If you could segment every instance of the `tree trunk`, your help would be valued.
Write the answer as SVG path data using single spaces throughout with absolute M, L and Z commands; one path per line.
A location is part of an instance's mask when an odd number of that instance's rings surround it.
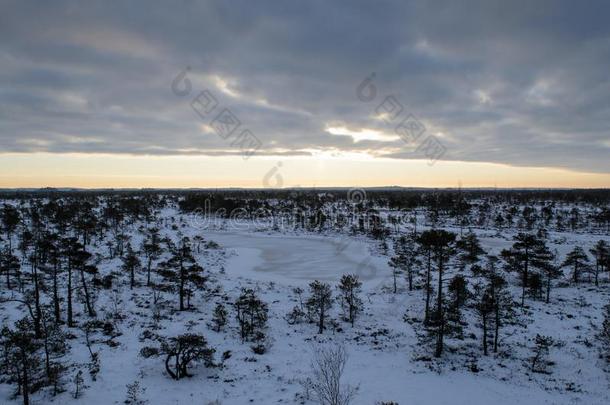
M 34 323 L 35 335 L 37 338 L 41 338 L 41 330 L 40 321 L 42 316 L 41 314 L 40 297 L 40 293 L 38 280 L 38 276 L 36 264 L 36 260 L 33 258 L 31 267 L 32 271 L 32 276 L 34 285 L 34 289 L 35 307 L 36 315 L 34 319 Z
M 58 292 L 57 267 L 57 262 L 54 263 L 53 274 L 53 298 L 54 314 L 56 322 L 57 323 L 61 323 L 60 309 Z
M 184 279 L 185 277 L 183 269 L 181 265 L 180 272 L 180 276 L 179 297 L 179 308 L 181 312 L 185 309 L 184 304 L 184 285 L 185 281 Z
M 443 262 L 442 251 L 439 255 L 439 268 L 438 287 L 437 306 L 438 328 L 438 332 L 435 357 L 440 357 L 442 353 L 443 349 L 444 327 L 444 317 L 442 305 L 442 284 Z
M 483 347 L 484 355 L 487 356 L 488 354 L 487 332 L 487 315 L 484 315 L 482 320 L 483 332 Z
M 74 326 L 73 319 L 72 296 L 72 268 L 71 263 L 68 268 L 68 282 L 67 293 L 68 297 L 67 308 L 67 315 L 68 319 L 67 320 L 69 328 Z
M 29 380 L 27 364 L 27 356 L 25 351 L 22 347 L 21 352 L 23 372 L 22 386 L 23 400 L 23 405 L 29 405 Z
M 522 287 L 521 306 L 523 307 L 525 304 L 525 298 L 526 288 L 528 280 L 529 264 L 529 253 L 528 249 L 526 249 L 525 254 L 526 258 L 525 258 L 523 274 Z
M 95 315 L 95 311 L 94 311 L 90 302 L 90 298 L 87 285 L 84 274 L 84 270 L 82 268 L 80 271 L 82 285 L 84 290 L 86 307 L 88 312 L 89 317 L 94 317 Z
M 429 321 L 429 308 L 430 304 L 431 286 L 431 252 L 428 252 L 427 276 L 426 281 L 426 296 L 425 315 L 424 322 L 426 325 Z
M 178 378 L 176 374 L 172 371 L 169 365 L 169 363 L 171 359 L 172 356 L 171 355 L 167 355 L 165 362 L 165 366 L 166 370 L 168 373 L 172 378 L 177 380 Z
M 494 337 L 494 345 L 493 349 L 494 353 L 497 353 L 498 349 L 499 336 L 500 320 L 500 306 L 498 301 L 496 299 L 495 308 L 495 323 L 494 328 L 495 326 Z
M 324 326 L 324 319 L 325 315 L 324 310 L 324 302 L 322 299 L 320 303 L 321 305 L 320 309 L 319 326 L 319 334 L 323 334 Z
M 349 315 L 352 328 L 354 325 L 354 320 L 355 316 L 354 314 L 355 310 L 354 305 L 354 296 L 353 291 L 354 290 L 350 291 L 350 296 L 349 311 Z
M 51 375 L 50 358 L 49 350 L 48 345 L 48 332 L 46 324 L 45 325 L 45 333 L 44 342 L 45 362 L 45 369 L 47 377 L 49 379 Z
M 10 282 L 10 266 L 9 264 L 6 268 L 6 281 L 7 289 L 11 290 L 12 288 Z

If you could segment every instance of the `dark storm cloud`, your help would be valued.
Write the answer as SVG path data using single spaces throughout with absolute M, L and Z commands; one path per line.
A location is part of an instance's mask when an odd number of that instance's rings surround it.
M 610 173 L 610 79 L 610 28 L 606 21 L 610 8 L 606 2 L 407 2 L 403 1 L 215 2 L 98 2 L 56 1 L 44 2 L 2 1 L 0 19 L 0 150 L 6 152 L 97 152 L 143 154 L 239 154 L 204 125 L 189 107 L 189 99 L 172 94 L 169 83 L 186 66 L 191 66 L 190 76 L 195 92 L 207 88 L 262 141 L 261 154 L 305 155 L 314 150 L 365 152 L 396 158 L 418 158 L 400 140 L 374 141 L 329 134 L 327 127 L 343 127 L 356 132 L 363 128 L 391 134 L 393 127 L 371 116 L 383 96 L 392 94 L 448 147 L 446 159 L 495 162 L 529 166 L 552 166 Z M 374 70 L 379 93 L 376 101 L 368 104 L 357 100 L 354 88 Z

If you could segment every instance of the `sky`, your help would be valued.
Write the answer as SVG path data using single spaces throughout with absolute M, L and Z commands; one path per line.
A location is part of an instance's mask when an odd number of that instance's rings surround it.
M 313 1 L 48 1 L 42 2 L 0 0 L 0 187 L 293 187 L 360 186 L 473 187 L 610 187 L 610 175 L 610 3 L 603 1 Z

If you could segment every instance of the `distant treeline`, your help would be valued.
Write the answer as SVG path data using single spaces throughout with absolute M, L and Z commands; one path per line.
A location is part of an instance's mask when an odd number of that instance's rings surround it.
M 34 190 L 0 190 L 0 198 L 5 199 L 25 200 L 35 198 L 57 199 L 66 197 L 77 200 L 91 200 L 101 197 L 115 196 L 120 199 L 160 199 L 179 200 L 182 209 L 187 211 L 202 207 L 206 200 L 212 202 L 212 209 L 220 207 L 251 207 L 254 201 L 277 200 L 292 201 L 297 205 L 302 204 L 310 206 L 330 201 L 346 200 L 350 189 L 346 188 L 286 189 L 224 189 L 178 190 L 166 189 L 118 190 L 106 189 L 102 190 L 60 189 L 45 188 Z M 610 189 L 429 189 L 407 188 L 365 188 L 367 201 L 378 207 L 383 206 L 394 209 L 428 207 L 432 204 L 440 208 L 454 206 L 459 200 L 474 201 L 485 201 L 489 203 L 527 204 L 546 203 L 581 203 L 602 206 L 610 204 Z

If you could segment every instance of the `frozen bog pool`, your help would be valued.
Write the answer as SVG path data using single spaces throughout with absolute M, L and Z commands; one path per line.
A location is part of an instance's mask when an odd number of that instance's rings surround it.
M 357 274 L 365 284 L 373 284 L 391 276 L 391 271 L 384 259 L 370 256 L 367 244 L 348 238 L 281 236 L 258 234 L 244 234 L 214 231 L 205 233 L 205 238 L 216 242 L 233 253 L 228 260 L 226 271 L 230 274 L 267 281 L 286 282 L 306 282 L 316 279 L 328 281 L 338 281 L 343 273 Z

